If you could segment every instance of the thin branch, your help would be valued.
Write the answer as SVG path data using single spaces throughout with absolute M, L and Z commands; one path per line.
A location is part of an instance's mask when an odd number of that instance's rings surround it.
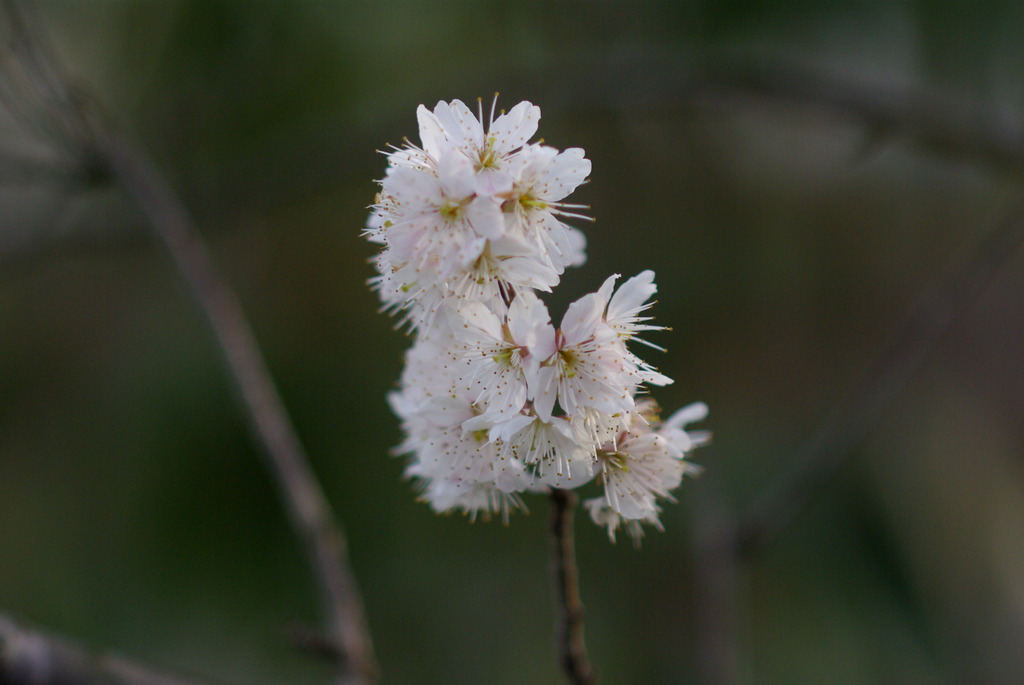
M 1018 205 L 1007 219 L 982 241 L 971 258 L 919 301 L 888 346 L 845 402 L 836 407 L 814 435 L 802 445 L 793 457 L 790 469 L 779 476 L 739 518 L 735 541 L 738 554 L 748 557 L 768 545 L 785 526 L 806 507 L 809 501 L 840 469 L 848 455 L 891 404 L 951 322 L 975 302 L 983 290 L 1024 245 L 1024 206 Z
M 721 59 L 702 71 L 695 73 L 691 83 L 682 89 L 692 94 L 731 92 L 826 109 L 865 124 L 875 140 L 891 135 L 903 135 L 923 149 L 942 157 L 966 159 L 1005 173 L 1024 174 L 1024 132 L 1019 113 L 1009 117 L 1006 112 L 917 87 L 885 85 L 825 74 L 805 67 L 778 62 Z
M 40 85 L 39 95 L 48 102 L 64 105 L 72 111 L 62 111 L 62 120 L 72 120 L 74 129 L 89 132 L 85 157 L 99 160 L 121 184 L 139 207 L 206 315 L 221 350 L 229 374 L 237 387 L 242 407 L 267 458 L 267 464 L 278 485 L 293 527 L 306 549 L 320 588 L 331 641 L 337 651 L 338 683 L 353 685 L 376 681 L 376 664 L 358 588 L 348 564 L 346 539 L 311 468 L 237 298 L 217 270 L 204 243 L 189 214 L 152 163 L 106 120 L 83 106 L 84 98 L 71 98 L 68 84 L 47 82 Z M 23 31 L 22 43 L 36 48 L 24 52 L 34 59 L 44 59 L 30 31 L 23 11 L 14 0 L 3 0 L 3 6 L 12 26 Z M 58 74 L 57 68 L 25 69 L 29 73 Z
M 83 119 L 78 115 L 76 97 L 57 60 L 50 58 L 53 52 L 44 35 L 34 29 L 35 17 L 23 9 L 17 0 L 4 0 L 4 16 L 6 21 L 0 24 L 0 72 L 4 77 L 0 90 L 0 97 L 20 124 L 51 143 L 57 145 L 73 166 L 88 156 L 82 153 L 88 148 L 89 131 Z
M 584 636 L 584 609 L 580 597 L 574 543 L 573 516 L 577 498 L 572 491 L 553 489 L 551 493 L 551 511 L 550 528 L 552 543 L 552 562 L 556 610 L 556 641 L 561 664 L 567 678 L 572 685 L 592 685 L 597 682 L 597 676 L 588 659 Z
M 357 584 L 347 564 L 347 547 L 344 535 L 335 521 L 329 504 L 311 468 L 267 368 L 238 300 L 216 270 L 206 247 L 186 211 L 152 165 L 119 136 L 110 132 L 99 146 L 112 171 L 140 207 L 206 314 L 254 431 L 268 459 L 268 464 L 280 489 L 294 528 L 302 539 L 321 586 L 322 601 L 328 613 L 329 631 L 338 653 L 345 683 L 373 681 L 376 668 Z
M 863 126 L 867 147 L 898 138 L 943 161 L 964 161 L 985 170 L 1016 176 L 1024 175 L 1024 126 L 1019 112 L 989 104 L 971 103 L 921 83 L 901 84 L 835 74 L 807 66 L 768 59 L 741 59 L 734 55 L 681 53 L 677 50 L 659 54 L 645 50 L 633 56 L 600 50 L 592 54 L 576 53 L 559 60 L 560 70 L 577 86 L 569 90 L 541 78 L 546 67 L 508 66 L 504 72 L 470 67 L 459 76 L 469 92 L 488 92 L 499 79 L 511 90 L 530 92 L 534 101 L 544 103 L 545 111 L 573 111 L 587 116 L 637 117 L 639 112 L 667 112 L 673 116 L 687 116 L 696 105 L 717 105 L 726 97 L 726 115 L 751 102 L 773 101 L 798 106 L 800 113 L 817 110 Z M 362 118 L 310 127 L 259 149 L 259 159 L 238 160 L 215 191 L 229 200 L 223 206 L 245 202 L 249 206 L 272 206 L 282 198 L 334 186 L 365 164 L 365 140 L 382 140 L 401 128 L 406 109 L 387 104 L 368 110 Z M 381 103 L 408 102 L 409 93 L 378 98 Z M 274 169 L 273 183 L 268 183 L 267 169 Z
M 198 680 L 160 674 L 111 654 L 91 652 L 62 638 L 23 628 L 6 616 L 0 615 L 0 683 L 7 685 L 202 685 Z
M 548 109 L 561 108 L 584 112 L 634 115 L 639 111 L 708 104 L 725 103 L 732 112 L 741 101 L 771 101 L 798 106 L 801 114 L 816 108 L 864 126 L 870 142 L 899 137 L 912 143 L 917 149 L 950 160 L 963 160 L 979 167 L 1018 177 L 1024 174 L 1024 122 L 1021 111 L 959 96 L 955 93 L 930 87 L 927 83 L 900 82 L 892 78 L 866 78 L 861 74 L 846 76 L 793 60 L 747 56 L 730 52 L 681 53 L 677 50 L 660 54 L 642 53 L 608 56 L 606 52 L 564 61 L 561 67 L 577 86 L 572 91 L 555 89 L 535 95 Z M 536 91 L 536 73 L 529 69 L 516 69 L 507 74 L 508 82 Z M 493 69 L 464 79 L 470 82 L 494 82 Z

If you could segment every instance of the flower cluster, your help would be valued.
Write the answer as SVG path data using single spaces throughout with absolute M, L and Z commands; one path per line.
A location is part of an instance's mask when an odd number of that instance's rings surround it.
M 695 466 L 684 460 L 689 450 L 707 440 L 705 432 L 688 432 L 685 425 L 704 418 L 707 407 L 697 402 L 661 422 L 655 402 L 643 396 L 647 388 L 673 382 L 628 349 L 631 342 L 645 343 L 638 335 L 658 329 L 645 314 L 656 291 L 653 272 L 647 270 L 615 287 L 618 276 L 609 277 L 597 291 L 572 302 L 556 328 L 538 291 L 550 292 L 566 268 L 585 261 L 583 234 L 564 221 L 587 218 L 564 199 L 586 180 L 592 166 L 578 147 L 562 151 L 531 141 L 537 129 L 541 110 L 527 101 L 486 120 L 457 100 L 417 109 L 421 146 L 408 143 L 387 153 L 389 162 L 365 235 L 383 247 L 374 260 L 378 274 L 370 282 L 384 303 L 415 336 L 398 389 L 388 398 L 406 433 L 400 451 L 412 456 L 406 473 L 420 482 L 424 499 L 438 512 L 462 510 L 471 516 L 501 514 L 522 506 L 521 492 L 580 487 L 596 478 L 605 494 L 585 502 L 593 520 L 614 536 L 620 526 L 638 540 L 643 522 L 658 526 L 659 505 Z

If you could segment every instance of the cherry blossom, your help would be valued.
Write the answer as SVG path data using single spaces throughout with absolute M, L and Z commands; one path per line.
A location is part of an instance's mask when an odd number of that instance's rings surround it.
M 617 286 L 618 274 L 607 278 L 597 290 L 570 303 L 557 327 L 541 295 L 557 287 L 564 269 L 584 263 L 586 239 L 569 221 L 587 220 L 582 206 L 565 201 L 587 179 L 592 167 L 581 148 L 558 149 L 531 141 L 539 126 L 540 108 L 523 101 L 507 112 L 474 113 L 463 102 L 455 100 L 417 109 L 421 145 L 409 142 L 386 153 L 388 165 L 363 235 L 381 249 L 371 261 L 377 273 L 369 282 L 383 304 L 413 336 L 398 388 L 387 399 L 401 422 L 404 438 L 395 451 L 408 457 L 406 475 L 418 484 L 421 498 L 439 513 L 462 511 L 472 519 L 498 516 L 507 521 L 512 510 L 525 508 L 524 494 L 556 488 L 577 489 L 596 481 L 604 494 L 584 502 L 594 522 L 606 528 L 613 541 L 619 528 L 638 541 L 646 524 L 660 529 L 661 508 L 686 475 L 699 471 L 688 459 L 690 450 L 708 441 L 708 433 L 687 429 L 708 413 L 703 403 L 692 404 L 662 422 L 647 389 L 673 383 L 630 348 L 636 343 L 664 351 L 640 335 L 663 330 L 648 314 L 657 288 L 653 271 L 646 270 Z

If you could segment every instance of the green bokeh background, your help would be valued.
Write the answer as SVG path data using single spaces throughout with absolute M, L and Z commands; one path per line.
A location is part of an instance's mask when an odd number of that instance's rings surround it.
M 593 163 L 592 181 L 572 197 L 590 207 L 588 264 L 568 274 L 550 302 L 556 311 L 612 274 L 656 270 L 665 355 L 649 358 L 677 382 L 655 394 L 668 411 L 698 399 L 710 404 L 714 443 L 694 455 L 706 474 L 687 483 L 639 551 L 579 519 L 577 540 L 591 654 L 607 683 L 699 683 L 693 541 L 707 498 L 735 511 L 749 503 L 865 372 L 912 305 L 1011 211 L 1021 192 L 1021 174 L 922 148 L 903 130 L 879 132 L 828 109 L 734 91 L 688 89 L 689 77 L 727 61 L 796 65 L 881 89 L 928 89 L 965 109 L 996 113 L 989 125 L 1023 130 L 1024 7 L 1019 3 L 686 1 L 422 2 L 124 2 L 35 4 L 66 70 L 124 124 L 159 164 L 193 214 L 246 308 L 293 419 L 345 527 L 386 683 L 560 683 L 553 647 L 544 499 L 534 497 L 509 526 L 436 516 L 417 501 L 390 449 L 401 437 L 384 399 L 399 375 L 407 337 L 394 330 L 366 286 L 373 248 L 359 236 L 385 161 L 375 150 L 416 135 L 414 107 L 441 99 L 533 101 L 544 111 L 539 135 L 555 147 L 584 147 Z M 0 188 L 0 613 L 165 668 L 239 684 L 324 683 L 324 667 L 288 646 L 286 626 L 319 624 L 312 579 L 231 392 L 204 321 L 135 209 L 116 187 L 5 173 Z M 1024 673 L 1024 354 L 1024 272 L 1018 255 L 967 315 L 958 319 L 828 488 L 764 555 L 741 567 L 737 586 L 739 683 L 1013 683 Z M 3 115 L 0 136 L 4 151 L 45 158 L 53 141 Z

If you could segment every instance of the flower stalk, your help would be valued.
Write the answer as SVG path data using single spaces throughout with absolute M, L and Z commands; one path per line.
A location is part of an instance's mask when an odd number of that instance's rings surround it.
M 552 577 L 557 615 L 555 629 L 559 661 L 568 681 L 574 685 L 592 685 L 597 682 L 597 675 L 590 663 L 584 637 L 584 607 L 580 598 L 578 574 L 575 551 L 573 521 L 577 498 L 573 491 L 558 489 L 552 489 L 550 497 L 551 510 L 550 527 L 552 546 Z

